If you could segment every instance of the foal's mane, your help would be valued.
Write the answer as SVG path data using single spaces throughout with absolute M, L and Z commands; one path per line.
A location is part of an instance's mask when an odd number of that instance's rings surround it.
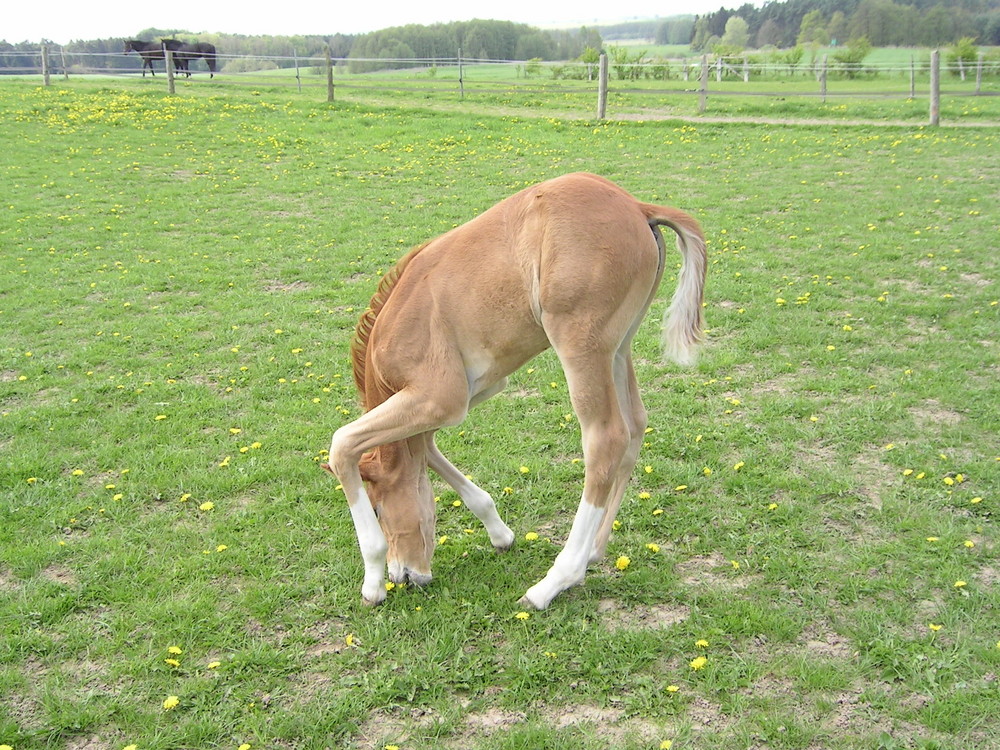
M 424 243 L 412 249 L 397 262 L 381 279 L 366 309 L 359 318 L 350 347 L 354 380 L 362 401 L 366 406 L 366 362 L 371 333 L 377 317 L 386 304 L 396 285 L 409 263 L 428 243 Z

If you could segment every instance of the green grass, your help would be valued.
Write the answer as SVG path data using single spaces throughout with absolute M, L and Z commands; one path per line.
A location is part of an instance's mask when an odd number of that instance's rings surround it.
M 362 93 L 327 106 L 295 92 L 183 86 L 173 99 L 141 81 L 109 89 L 77 81 L 45 90 L 19 81 L 0 83 L 0 118 L 10 146 L 0 158 L 4 189 L 0 236 L 0 742 L 19 750 L 50 748 L 462 748 L 696 748 L 984 748 L 1000 746 L 1000 629 L 996 517 L 1000 478 L 996 239 L 997 129 L 625 122 L 435 110 L 421 97 L 382 107 L 359 103 Z M 582 168 L 612 177 L 643 200 L 675 204 L 700 217 L 709 241 L 708 342 L 700 365 L 688 371 L 661 364 L 656 327 L 674 280 L 669 278 L 636 343 L 638 370 L 652 426 L 605 562 L 543 612 L 518 620 L 517 598 L 545 572 L 566 534 L 580 492 L 579 435 L 556 359 L 545 354 L 512 378 L 511 387 L 438 439 L 447 456 L 495 496 L 519 543 L 498 556 L 473 518 L 442 486 L 433 582 L 426 590 L 395 589 L 378 610 L 360 606 L 361 563 L 344 500 L 318 466 L 333 430 L 358 414 L 346 357 L 353 324 L 385 269 L 410 246 L 461 223 L 526 184 Z

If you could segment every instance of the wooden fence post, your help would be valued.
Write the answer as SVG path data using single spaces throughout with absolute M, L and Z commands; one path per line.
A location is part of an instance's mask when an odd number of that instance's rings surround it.
M 173 52 L 164 43 L 162 46 L 164 52 L 165 66 L 168 88 L 168 95 L 175 95 L 174 67 L 173 66 Z
M 48 47 L 44 42 L 41 47 L 41 58 L 43 82 L 44 86 L 50 86 L 50 73 L 49 66 Z
M 605 119 L 607 102 L 608 84 L 608 57 L 606 52 L 602 50 L 599 57 L 599 78 L 598 101 L 598 119 L 601 120 Z
M 707 106 L 707 92 L 709 69 L 707 53 L 702 58 L 699 89 L 699 112 L 704 113 Z
M 980 52 L 978 56 L 977 64 L 975 93 L 977 96 L 981 94 L 984 60 L 984 53 Z
M 827 99 L 827 90 L 828 68 L 828 56 L 824 55 L 822 59 L 822 64 L 820 76 L 822 103 L 826 105 Z
M 302 86 L 301 79 L 299 62 L 297 54 L 297 49 L 293 48 L 293 55 L 295 70 L 295 75 L 297 83 L 298 90 L 301 94 Z
M 60 47 L 60 51 L 61 63 L 63 71 L 63 78 L 65 81 L 69 81 L 69 75 L 68 68 L 66 60 L 65 47 Z
M 913 55 L 911 55 L 910 76 L 910 98 L 911 100 L 915 99 L 916 94 L 915 87 L 915 59 Z
M 331 103 L 334 102 L 334 88 L 333 67 L 330 49 L 328 45 L 325 50 L 326 64 L 327 88 L 327 102 Z
M 930 86 L 930 125 L 935 126 L 939 125 L 940 121 L 940 50 L 935 50 L 931 53 Z
M 464 101 L 464 75 L 462 55 L 462 50 L 460 46 L 458 49 L 458 58 L 457 58 L 459 78 L 460 92 L 460 99 Z

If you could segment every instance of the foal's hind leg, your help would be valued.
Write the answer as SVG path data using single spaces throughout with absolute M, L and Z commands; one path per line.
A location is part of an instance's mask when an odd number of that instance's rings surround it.
M 530 588 L 521 601 L 540 610 L 546 608 L 555 596 L 565 589 L 582 582 L 602 523 L 605 519 L 610 501 L 622 491 L 630 471 L 622 471 L 631 440 L 630 431 L 622 412 L 613 372 L 612 354 L 584 350 L 575 355 L 565 355 L 556 344 L 568 381 L 572 401 L 581 425 L 585 465 L 585 477 L 583 495 L 567 541 L 543 580 Z
M 616 485 L 615 495 L 610 499 L 607 510 L 596 538 L 590 561 L 595 563 L 604 557 L 612 528 L 628 484 L 628 478 L 634 468 L 641 450 L 648 421 L 647 414 L 640 395 L 628 342 L 626 342 L 616 356 L 614 370 L 616 387 L 622 411 L 630 433 L 630 442 L 620 469 L 626 477 Z

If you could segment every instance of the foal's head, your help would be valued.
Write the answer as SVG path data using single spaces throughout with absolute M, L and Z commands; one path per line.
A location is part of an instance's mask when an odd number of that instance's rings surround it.
M 409 582 L 418 585 L 425 585 L 431 581 L 431 560 L 435 544 L 435 507 L 432 490 L 427 473 L 426 455 L 422 438 L 417 437 L 381 447 L 365 455 L 359 465 L 372 504 L 388 544 L 387 561 L 389 579 L 396 583 Z

